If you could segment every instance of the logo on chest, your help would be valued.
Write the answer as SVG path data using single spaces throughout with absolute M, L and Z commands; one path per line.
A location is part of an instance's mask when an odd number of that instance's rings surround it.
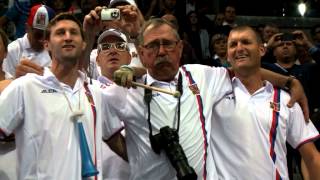
M 57 90 L 53 89 L 44 89 L 40 92 L 43 93 L 57 93 Z

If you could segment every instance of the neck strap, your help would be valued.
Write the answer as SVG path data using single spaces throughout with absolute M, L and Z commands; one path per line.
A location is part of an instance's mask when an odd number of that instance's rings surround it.
M 147 105 L 148 113 L 147 121 L 148 121 L 149 131 L 149 135 L 151 138 L 152 134 L 152 129 L 151 118 L 150 105 L 152 98 L 152 90 L 148 89 L 145 89 L 144 94 L 144 100 Z M 181 100 L 181 96 L 178 98 L 177 113 L 177 117 L 178 115 L 177 122 L 177 132 L 179 132 L 180 120 L 180 110 Z M 176 89 L 177 90 L 182 94 L 183 94 L 182 87 L 182 77 L 181 73 L 179 73 L 177 86 Z M 145 80 L 145 85 L 147 82 L 147 77 Z

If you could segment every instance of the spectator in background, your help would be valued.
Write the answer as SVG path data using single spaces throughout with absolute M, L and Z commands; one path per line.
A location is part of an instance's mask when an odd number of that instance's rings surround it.
M 171 13 L 172 14 L 176 14 L 177 12 L 176 13 L 177 9 L 177 0 L 160 0 L 160 8 L 161 14 Z
M 182 39 L 183 45 L 182 55 L 180 63 L 180 65 L 189 64 L 194 64 L 199 63 L 199 61 L 196 56 L 194 51 L 190 43 L 184 39 Z M 181 30 L 179 27 L 179 25 L 177 19 L 174 15 L 170 14 L 166 14 L 162 16 L 162 19 L 164 19 L 173 24 L 173 25 L 179 33 L 181 37 L 185 37 L 186 36 L 185 32 L 181 32 Z
M 67 12 L 70 8 L 71 6 L 71 2 L 73 1 L 67 0 L 47 0 L 46 3 L 46 5 L 50 7 L 58 14 L 63 12 Z
M 16 75 L 16 67 L 20 62 L 25 61 L 31 61 L 43 67 L 50 66 L 51 60 L 47 50 L 44 49 L 45 31 L 46 27 L 51 19 L 55 16 L 54 11 L 49 7 L 45 5 L 34 5 L 30 10 L 29 16 L 25 25 L 27 33 L 21 38 L 19 38 L 8 45 L 8 52 L 6 57 L 3 63 L 3 70 L 5 71 L 7 79 L 16 77 L 21 75 Z
M 296 57 L 297 59 L 296 64 L 307 64 L 316 63 L 315 61 L 309 52 L 309 48 L 305 46 L 301 45 L 298 45 L 296 42 L 296 47 L 297 53 Z
M 154 15 L 155 15 L 160 11 L 159 8 L 160 8 L 159 1 L 161 0 L 152 0 L 148 1 L 142 0 L 138 0 L 136 1 L 137 3 L 139 8 L 144 16 L 145 19 L 147 20 Z
M 91 72 L 90 73 L 93 78 L 99 77 L 99 72 L 97 72 L 96 63 L 97 49 L 94 49 L 96 41 L 96 35 L 101 31 L 112 28 L 117 29 L 125 33 L 128 37 L 128 45 L 130 50 L 131 58 L 131 65 L 137 67 L 141 67 L 142 65 L 139 58 L 135 44 L 137 36 L 144 21 L 144 19 L 139 9 L 136 5 L 135 1 L 131 0 L 111 0 L 108 8 L 116 8 L 120 9 L 121 16 L 120 20 L 113 20 L 107 21 L 101 20 L 101 15 L 102 7 L 98 6 L 88 14 L 84 18 L 83 26 L 88 38 L 87 41 L 87 46 L 85 54 L 85 57 L 89 59 L 90 56 L 90 64 L 89 68 Z
M 236 10 L 235 6 L 231 5 L 227 5 L 225 8 L 224 14 L 225 18 L 223 24 L 223 26 L 230 26 L 228 27 L 232 28 L 237 26 L 236 21 Z
M 206 63 L 210 57 L 209 40 L 209 34 L 207 30 L 202 27 L 200 23 L 198 18 L 198 14 L 194 11 L 192 11 L 187 15 L 188 21 L 188 25 L 189 23 L 188 29 L 186 29 L 186 33 L 187 37 L 185 38 L 192 46 L 195 52 L 196 56 L 200 63 L 201 64 L 206 64 Z
M 186 14 L 187 14 L 192 11 L 195 11 L 199 13 L 197 14 L 204 15 L 208 14 L 208 1 L 206 0 L 187 0 L 186 5 Z
M 186 27 L 185 18 L 186 20 L 186 0 L 159 0 L 159 6 L 160 12 L 156 17 L 160 18 L 165 14 L 172 14 L 177 18 L 179 25 L 179 27 L 184 28 Z
M 218 27 L 223 25 L 223 24 L 225 17 L 223 13 L 217 13 L 214 18 L 213 22 L 214 26 Z
M 213 24 L 210 27 L 210 31 L 209 31 L 212 35 L 217 34 L 225 34 L 226 36 L 229 34 L 225 33 L 225 31 L 223 25 L 222 26 L 225 16 L 224 18 L 224 13 L 217 13 L 214 17 L 214 18 L 211 24 Z
M 268 23 L 270 24 L 266 24 L 263 29 L 262 32 L 262 39 L 264 43 L 267 43 L 273 35 L 279 33 L 279 29 L 277 25 L 272 23 Z
M 213 55 L 206 65 L 218 67 L 224 66 L 222 67 L 230 67 L 230 65 L 227 59 L 227 36 L 226 36 L 223 34 L 216 34 L 212 36 L 211 41 L 211 54 L 213 54 Z
M 4 28 L 4 27 L 8 21 L 10 21 L 14 22 L 16 31 L 16 35 L 15 38 L 19 38 L 23 36 L 24 35 L 26 31 L 25 24 L 27 20 L 30 10 L 30 9 L 33 5 L 38 4 L 42 2 L 41 0 L 14 0 L 14 2 L 13 4 L 7 11 L 4 15 L 0 17 L 0 28 Z
M 316 47 L 320 48 L 320 24 L 316 24 L 318 25 L 315 25 L 312 27 L 310 32 L 313 40 L 316 46 Z

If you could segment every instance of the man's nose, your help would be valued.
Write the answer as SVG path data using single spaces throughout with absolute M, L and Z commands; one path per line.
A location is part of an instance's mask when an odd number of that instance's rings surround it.
M 163 44 L 159 44 L 159 48 L 158 53 L 160 55 L 167 53 L 166 52 L 165 48 Z
M 72 35 L 71 34 L 69 31 L 66 31 L 64 37 L 65 40 L 70 40 Z

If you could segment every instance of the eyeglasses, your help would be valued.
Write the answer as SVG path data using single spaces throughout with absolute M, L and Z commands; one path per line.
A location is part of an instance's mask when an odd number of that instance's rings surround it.
M 179 41 L 173 41 L 162 39 L 160 40 L 156 40 L 149 43 L 145 45 L 143 45 L 143 47 L 154 52 L 158 52 L 161 45 L 162 45 L 166 52 L 167 51 L 172 51 L 174 50 L 176 46 Z
M 119 51 L 127 51 L 128 49 L 127 43 L 125 42 L 118 42 L 114 43 L 103 43 L 98 45 L 100 46 L 98 46 L 100 50 L 105 51 L 107 51 L 111 49 L 112 48 L 114 48 Z

